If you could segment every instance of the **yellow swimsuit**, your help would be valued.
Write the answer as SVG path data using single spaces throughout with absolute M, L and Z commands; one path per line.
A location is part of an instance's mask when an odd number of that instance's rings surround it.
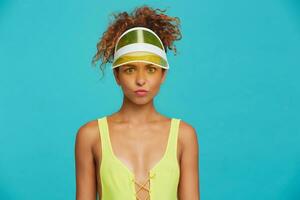
M 180 168 L 177 159 L 177 141 L 180 119 L 172 118 L 168 141 L 165 153 L 161 159 L 148 173 L 148 177 L 146 181 L 142 183 L 136 182 L 134 173 L 120 160 L 114 155 L 110 141 L 108 125 L 106 116 L 98 119 L 99 133 L 100 133 L 102 149 L 102 158 L 100 168 L 100 174 L 102 193 L 102 199 L 99 194 L 99 200 L 177 200 L 177 191 L 180 173 Z M 139 198 L 138 193 L 142 190 L 146 190 L 149 194 L 147 198 L 143 199 Z M 144 186 L 150 181 L 149 188 Z M 138 189 L 135 188 L 137 184 Z

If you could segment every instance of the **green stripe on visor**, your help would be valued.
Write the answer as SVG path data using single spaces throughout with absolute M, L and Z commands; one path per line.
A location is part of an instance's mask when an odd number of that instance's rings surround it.
M 151 63 L 158 66 L 163 68 L 168 69 L 169 67 L 165 50 L 162 42 L 156 33 L 149 29 L 145 27 L 134 27 L 124 32 L 119 38 L 115 47 L 114 58 L 112 68 L 118 67 L 125 64 L 135 62 L 140 62 Z
M 120 49 L 122 47 L 130 44 L 137 43 L 146 43 L 151 44 L 160 48 L 163 50 L 165 49 L 161 43 L 160 39 L 151 32 L 145 29 L 135 29 L 137 30 L 133 30 L 126 33 L 120 38 L 116 47 L 116 51 Z
M 119 57 L 113 64 L 113 68 L 118 67 L 125 64 L 136 62 L 143 62 L 156 65 L 159 67 L 163 68 L 168 69 L 168 65 L 166 60 L 155 54 L 148 52 L 144 52 L 140 51 L 138 52 L 133 52 L 125 54 Z

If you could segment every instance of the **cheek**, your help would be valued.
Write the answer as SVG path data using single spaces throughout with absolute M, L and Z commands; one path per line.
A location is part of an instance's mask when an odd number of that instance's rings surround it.
M 133 87 L 134 83 L 131 79 L 126 78 L 122 77 L 120 77 L 120 86 L 125 94 L 126 93 L 127 93 L 131 91 Z
M 155 79 L 154 79 L 149 83 L 152 90 L 155 91 L 159 90 L 159 89 L 161 85 L 161 78 L 157 78 Z

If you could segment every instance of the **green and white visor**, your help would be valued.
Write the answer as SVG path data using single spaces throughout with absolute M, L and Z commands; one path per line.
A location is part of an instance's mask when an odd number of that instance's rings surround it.
M 114 58 L 112 66 L 112 69 L 120 66 L 126 64 L 134 62 L 142 62 L 152 64 L 165 69 L 169 69 L 166 53 L 162 42 L 156 33 L 149 29 L 145 27 L 134 27 L 124 32 L 119 38 L 116 44 L 114 54 Z

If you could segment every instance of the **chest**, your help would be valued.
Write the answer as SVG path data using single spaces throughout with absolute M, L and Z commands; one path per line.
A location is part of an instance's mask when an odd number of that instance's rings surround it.
M 111 127 L 110 136 L 111 147 L 115 157 L 119 159 L 123 163 L 131 170 L 142 176 L 146 174 L 142 172 L 149 170 L 163 157 L 167 147 L 169 136 L 169 131 L 165 128 L 150 130 L 152 129 L 138 130 L 115 129 L 114 127 Z M 99 169 L 101 164 L 102 150 L 101 137 L 98 137 L 97 141 L 94 141 L 93 152 L 95 163 L 96 168 Z M 181 149 L 180 137 L 178 137 L 177 144 L 177 151 L 176 155 L 178 164 L 180 165 Z M 99 172 L 99 170 L 96 171 Z

